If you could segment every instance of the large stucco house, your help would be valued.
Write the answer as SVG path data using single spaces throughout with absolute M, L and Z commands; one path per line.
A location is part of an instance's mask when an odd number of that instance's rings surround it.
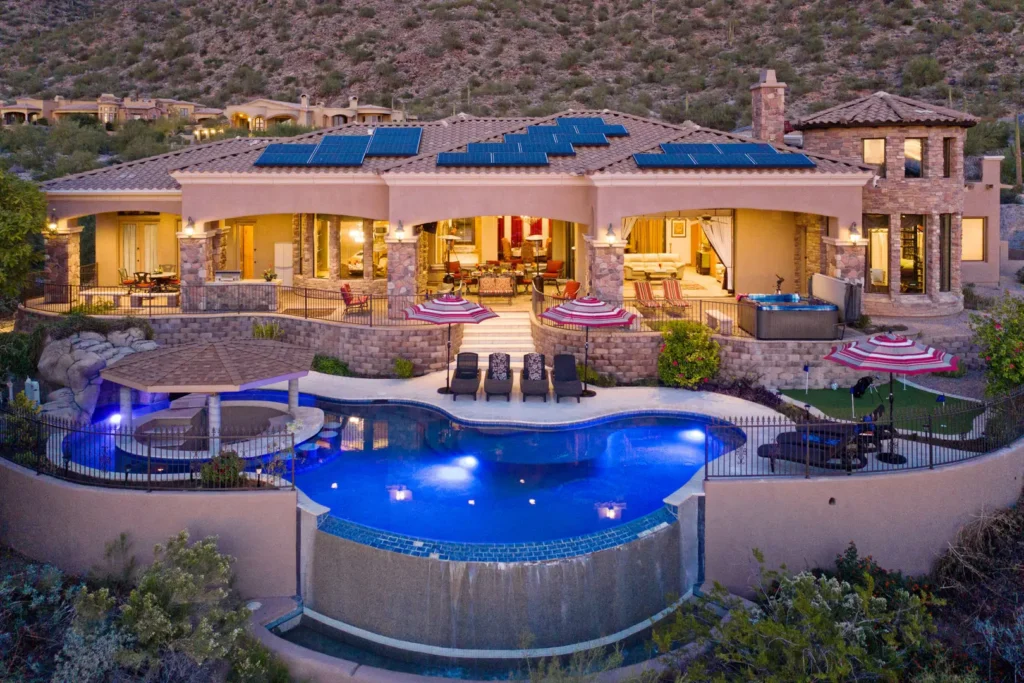
M 243 280 L 258 280 L 266 270 L 290 270 L 292 285 L 335 290 L 346 280 L 356 292 L 410 294 L 439 279 L 453 259 L 465 265 L 508 259 L 507 248 L 518 254 L 527 237 L 537 235 L 548 260 L 562 263 L 562 275 L 607 301 L 631 296 L 629 281 L 673 274 L 705 297 L 774 291 L 778 276 L 787 292 L 805 292 L 811 275 L 818 272 L 863 283 L 865 313 L 934 316 L 962 310 L 962 284 L 998 282 L 999 158 L 982 159 L 980 175 L 966 178 L 963 150 L 966 129 L 976 123 L 968 114 L 880 92 L 793 122 L 803 136 L 803 149 L 784 145 L 785 86 L 768 70 L 752 88 L 753 139 L 688 123 L 678 125 L 611 111 L 568 111 L 545 117 L 481 118 L 461 115 L 434 122 L 351 122 L 287 140 L 256 138 L 226 140 L 54 180 L 43 184 L 56 227 L 48 239 L 48 278 L 51 283 L 79 285 L 79 217 L 96 215 L 97 284 L 117 284 L 120 271 L 146 271 L 172 264 L 185 288 L 213 280 L 217 271 L 238 271 Z M 439 237 L 456 233 L 454 248 Z
M 406 117 L 403 111 L 382 106 L 360 103 L 357 96 L 352 96 L 344 103 L 311 102 L 308 95 L 302 94 L 297 103 L 263 98 L 259 98 L 227 107 L 225 114 L 232 126 L 261 132 L 274 123 L 287 123 L 314 128 L 328 128 L 350 123 L 388 123 L 405 121 Z
M 134 120 L 152 120 L 176 117 L 195 123 L 221 116 L 222 110 L 205 106 L 194 102 L 167 98 L 149 98 L 117 97 L 112 94 L 103 94 L 94 99 L 67 99 L 61 96 L 47 99 L 20 97 L 10 104 L 0 103 L 0 120 L 5 125 L 13 125 L 31 123 L 41 119 L 56 121 L 76 114 L 93 116 L 103 123 L 113 123 Z

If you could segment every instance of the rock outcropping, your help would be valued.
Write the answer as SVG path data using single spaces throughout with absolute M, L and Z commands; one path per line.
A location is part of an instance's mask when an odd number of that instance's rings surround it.
M 50 341 L 43 350 L 38 365 L 41 378 L 51 383 L 67 387 L 50 393 L 48 402 L 42 405 L 42 413 L 49 417 L 67 420 L 88 420 L 96 407 L 103 381 L 99 374 L 102 369 L 128 355 L 138 352 L 157 349 L 156 341 L 146 340 L 144 332 L 138 328 L 133 327 L 126 330 L 111 332 L 105 335 L 97 332 L 80 332 L 63 339 Z

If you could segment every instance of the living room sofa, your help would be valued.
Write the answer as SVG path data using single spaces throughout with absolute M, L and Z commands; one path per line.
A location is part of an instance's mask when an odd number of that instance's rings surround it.
M 624 255 L 624 266 L 625 278 L 629 280 L 652 279 L 662 279 L 673 278 L 682 279 L 685 265 L 681 255 L 672 253 L 635 253 Z

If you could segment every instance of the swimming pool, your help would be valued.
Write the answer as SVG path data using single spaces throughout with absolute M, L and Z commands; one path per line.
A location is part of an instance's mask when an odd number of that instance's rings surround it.
M 618 417 L 570 427 L 500 427 L 461 423 L 436 410 L 406 405 L 352 405 L 318 402 L 325 413 L 325 429 L 318 438 L 302 446 L 305 456 L 297 464 L 296 484 L 310 499 L 329 508 L 333 517 L 382 531 L 430 540 L 460 543 L 534 543 L 598 533 L 636 520 L 664 508 L 664 499 L 688 482 L 703 467 L 705 455 L 705 422 L 698 417 L 638 416 Z M 719 454 L 731 448 L 713 447 L 710 452 Z

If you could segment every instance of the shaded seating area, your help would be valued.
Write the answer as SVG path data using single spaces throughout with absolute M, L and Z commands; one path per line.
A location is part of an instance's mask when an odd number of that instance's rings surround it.
M 451 381 L 450 391 L 454 402 L 459 395 L 471 395 L 475 401 L 480 385 L 481 374 L 479 367 L 479 359 L 478 354 L 470 352 L 461 352 L 457 356 L 455 373 Z
M 758 446 L 758 457 L 769 458 L 771 471 L 775 471 L 776 460 L 783 460 L 825 469 L 850 471 L 864 468 L 868 465 L 867 454 L 880 451 L 882 439 L 891 439 L 895 434 L 890 426 L 879 424 L 885 412 L 884 406 L 879 405 L 874 411 L 856 422 L 835 422 L 798 425 L 796 430 L 779 433 L 773 443 Z
M 523 366 L 520 375 L 520 387 L 523 402 L 525 402 L 528 396 L 540 396 L 546 404 L 550 388 L 550 382 L 548 373 L 545 363 L 545 355 L 537 353 L 528 353 L 524 355 Z
M 508 353 L 490 353 L 487 372 L 484 382 L 485 401 L 489 401 L 491 396 L 505 395 L 507 402 L 510 400 L 513 384 L 513 375 L 511 371 L 511 360 Z
M 578 404 L 583 394 L 583 384 L 579 377 L 575 356 L 568 354 L 557 354 L 554 359 L 552 382 L 557 404 L 563 397 L 570 398 L 576 397 Z

